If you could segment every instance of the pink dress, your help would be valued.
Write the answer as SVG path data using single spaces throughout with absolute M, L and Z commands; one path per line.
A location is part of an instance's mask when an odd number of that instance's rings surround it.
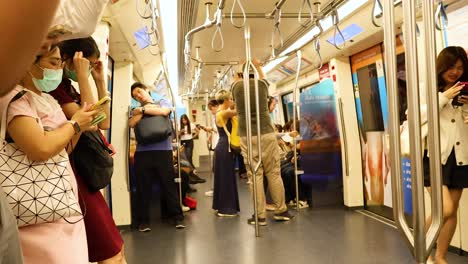
M 71 217 L 67 219 L 70 222 L 78 222 L 74 224 L 67 223 L 64 219 L 56 222 L 33 225 L 19 228 L 19 233 L 25 264 L 31 263 L 38 264 L 88 264 L 88 254 L 85 227 L 83 221 L 79 221 L 83 216 Z M 64 124 L 67 120 L 61 108 L 53 97 L 45 93 L 38 95 L 32 92 L 29 92 L 21 98 L 10 104 L 8 111 L 7 122 L 9 123 L 15 116 L 29 116 L 36 119 L 40 119 L 45 129 L 49 128 L 53 130 Z M 10 94 L 0 99 L 0 108 L 4 109 L 9 100 L 20 91 L 24 88 L 17 86 Z M 75 194 L 78 194 L 77 184 L 70 164 L 67 165 L 70 173 Z

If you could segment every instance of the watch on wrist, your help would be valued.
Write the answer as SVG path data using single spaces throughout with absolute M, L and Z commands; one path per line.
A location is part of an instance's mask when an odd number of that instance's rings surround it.
M 141 107 L 142 115 L 146 114 L 145 113 L 145 107 L 143 107 L 145 106 Z
M 80 126 L 77 121 L 71 120 L 69 120 L 68 123 L 69 123 L 73 126 L 75 133 L 75 135 L 81 132 L 81 130 Z

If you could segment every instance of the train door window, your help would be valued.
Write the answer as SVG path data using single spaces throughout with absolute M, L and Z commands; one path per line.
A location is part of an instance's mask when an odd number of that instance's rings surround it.
M 289 92 L 289 93 L 284 94 L 281 96 L 282 106 L 284 118 L 285 123 L 286 123 L 291 120 L 292 120 L 293 116 L 293 104 L 294 100 L 293 99 L 293 92 Z

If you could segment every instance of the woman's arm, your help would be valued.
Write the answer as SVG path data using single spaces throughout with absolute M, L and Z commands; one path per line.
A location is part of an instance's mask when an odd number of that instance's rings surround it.
M 223 123 L 224 121 L 237 115 L 237 111 L 236 110 L 232 110 L 228 109 L 229 110 L 223 110 L 219 111 L 217 115 L 216 116 L 216 124 L 220 127 L 222 127 L 226 124 Z M 219 117 L 223 118 L 222 119 L 221 121 Z
M 10 122 L 7 129 L 8 133 L 20 149 L 33 161 L 44 161 L 56 155 L 66 148 L 70 143 L 75 144 L 78 140 L 81 133 L 75 133 L 74 125 L 68 122 L 64 124 L 60 127 L 50 132 L 44 132 L 42 127 L 37 122 L 35 118 L 30 116 L 15 116 Z M 83 109 L 80 109 L 71 119 L 80 125 L 81 132 L 86 131 L 95 130 L 95 127 L 90 125 L 93 117 L 96 113 L 96 111 L 89 111 L 89 107 L 86 103 Z
M 103 65 L 101 61 L 98 61 L 96 65 L 92 70 L 91 73 L 95 82 L 97 89 L 98 94 L 98 98 L 100 99 L 108 95 L 108 91 L 106 85 Z M 104 112 L 106 114 L 107 118 L 98 125 L 100 129 L 104 130 L 108 130 L 110 127 L 110 119 L 111 115 L 110 108 L 110 103 L 106 103 L 105 105 L 101 106 L 101 108 Z

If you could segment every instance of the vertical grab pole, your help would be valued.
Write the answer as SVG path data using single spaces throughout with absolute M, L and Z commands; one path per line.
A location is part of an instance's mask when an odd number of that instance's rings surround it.
M 396 52 L 394 8 L 393 0 L 385 0 L 383 3 L 384 21 L 383 25 L 384 31 L 385 64 L 386 72 L 386 81 L 388 93 L 389 123 L 389 132 L 392 136 L 390 142 L 391 173 L 392 185 L 393 213 L 396 224 L 401 232 L 409 248 L 413 249 L 413 242 L 412 233 L 404 217 L 404 213 L 402 183 L 402 167 L 400 154 L 401 152 L 400 139 L 399 114 L 399 108 L 397 82 L 396 67 Z
M 297 59 L 298 61 L 296 74 L 295 81 L 295 86 L 293 92 L 293 105 L 294 103 L 293 112 L 293 127 L 295 132 L 296 130 L 297 123 L 296 121 L 297 117 L 297 113 L 299 110 L 299 105 L 297 101 L 297 92 L 299 83 L 299 79 L 302 61 L 302 54 L 301 50 L 297 50 Z M 296 205 L 296 209 L 298 212 L 300 208 L 299 203 L 299 185 L 297 159 L 297 146 L 296 137 L 294 137 L 293 139 L 294 149 L 293 147 L 294 155 L 294 165 L 295 183 Z
M 214 183 L 213 180 L 213 169 L 212 171 L 213 165 L 211 149 L 213 147 L 211 144 L 212 142 L 209 142 L 207 139 L 207 144 L 209 160 L 209 168 L 211 181 L 211 185 L 212 187 Z M 206 112 L 206 118 L 205 127 L 212 127 L 211 116 L 211 112 L 207 111 Z M 205 101 L 206 105 L 206 109 L 208 110 L 209 98 L 209 91 L 206 95 L 206 99 Z M 213 130 L 209 133 L 211 133 L 211 141 L 212 141 L 213 133 L 214 133 Z
M 410 87 L 407 92 L 408 94 L 408 118 L 410 141 L 410 153 L 411 165 L 412 187 L 413 219 L 413 238 L 414 256 L 417 263 L 424 263 L 426 252 L 426 239 L 424 198 L 423 173 L 422 158 L 421 127 L 420 102 L 419 88 L 419 78 L 417 54 L 417 30 L 415 8 L 416 10 L 415 1 L 403 1 L 404 28 L 404 38 L 406 47 L 405 60 L 407 73 L 408 87 Z
M 255 227 L 255 234 L 257 238 L 259 236 L 258 213 L 257 195 L 256 176 L 256 170 L 254 167 L 253 155 L 252 150 L 253 145 L 252 140 L 251 115 L 250 94 L 250 89 L 249 70 L 252 63 L 251 53 L 250 46 L 250 26 L 246 25 L 244 33 L 246 48 L 246 62 L 243 75 L 244 89 L 244 96 L 246 117 L 247 151 L 249 168 L 251 171 L 252 176 L 253 192 L 254 211 Z M 258 133 L 257 138 L 257 144 L 260 144 L 260 136 Z M 261 153 L 257 153 L 259 154 L 259 159 L 261 159 Z M 256 87 L 258 91 L 258 87 L 256 86 Z M 259 120 L 256 121 L 259 123 Z M 258 82 L 255 83 L 258 84 Z
M 432 143 L 428 145 L 430 158 L 431 186 L 431 217 L 432 221 L 427 233 L 426 244 L 426 249 L 425 260 L 428 257 L 434 245 L 443 224 L 442 201 L 442 191 L 441 160 L 439 120 L 438 95 L 436 69 L 436 58 L 435 27 L 434 6 L 431 1 L 423 1 L 422 7 L 423 11 L 424 33 L 426 49 L 427 94 L 428 128 L 429 126 L 428 141 Z
M 168 72 L 165 63 L 165 58 L 161 52 L 161 61 L 162 59 L 161 65 L 168 88 L 167 86 L 168 91 L 169 89 L 169 94 L 171 98 L 171 101 L 173 109 L 172 110 L 174 114 L 174 128 L 176 136 L 176 141 L 178 172 L 178 177 L 175 181 L 178 183 L 179 191 L 179 200 L 181 208 L 182 208 L 183 204 L 182 189 L 181 166 L 180 161 L 180 144 L 179 131 L 177 119 L 178 117 L 177 115 L 176 102 L 169 79 Z

